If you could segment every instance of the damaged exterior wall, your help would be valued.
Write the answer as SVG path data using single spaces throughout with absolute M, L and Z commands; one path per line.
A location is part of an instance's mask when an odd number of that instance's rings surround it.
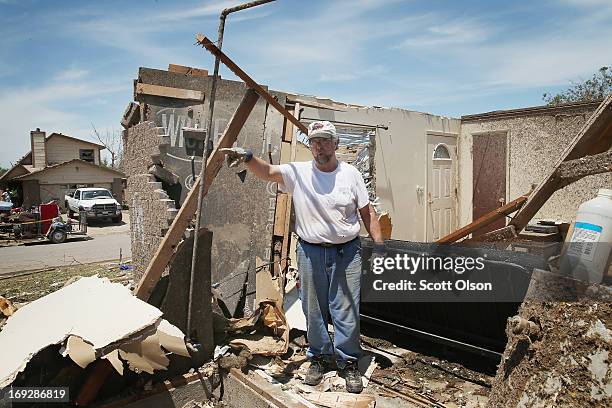
M 473 191 L 473 182 L 476 171 L 473 167 L 473 135 L 506 135 L 506 203 L 530 191 L 533 185 L 538 185 L 551 171 L 565 148 L 578 133 L 599 104 L 595 103 L 580 103 L 557 107 L 539 107 L 487 113 L 462 117 L 461 132 L 459 143 L 459 174 L 460 226 L 468 224 L 472 221 Z M 534 218 L 539 219 L 556 219 L 568 222 L 574 220 L 577 209 L 581 203 L 594 197 L 598 189 L 612 185 L 612 174 L 608 173 L 586 177 L 558 191 L 547 201 Z
M 143 122 L 124 131 L 124 170 L 128 177 L 126 193 L 126 200 L 129 204 L 131 227 L 131 247 L 135 279 L 137 280 L 141 277 L 177 212 L 174 200 L 171 200 L 162 188 L 162 183 L 157 181 L 153 175 L 147 173 L 153 157 L 158 157 L 168 142 L 168 138 L 162 128 L 157 127 L 151 122 Z
M 248 173 L 243 183 L 236 173 L 238 169 L 229 169 L 223 165 L 204 200 L 202 226 L 213 232 L 212 264 L 212 282 L 219 284 L 218 289 L 232 312 L 238 310 L 239 315 L 250 310 L 253 305 L 255 286 L 254 266 L 256 257 L 271 259 L 270 245 L 273 231 L 277 189 L 275 183 L 265 183 Z M 128 132 L 128 144 L 135 155 L 143 149 L 150 149 L 135 169 L 126 169 L 126 174 L 131 178 L 135 175 L 141 181 L 128 183 L 128 191 L 132 199 L 144 200 L 151 195 L 150 177 L 147 170 L 154 162 L 177 176 L 179 182 L 173 185 L 161 184 L 158 188 L 181 205 L 193 184 L 193 174 L 200 175 L 200 160 L 195 159 L 193 170 L 190 157 L 193 152 L 186 149 L 182 127 L 207 127 L 208 101 L 212 79 L 211 75 L 195 77 L 172 72 L 140 68 L 138 83 L 198 91 L 204 93 L 204 101 L 187 100 L 140 93 L 134 95 L 144 113 L 144 119 L 159 127 L 160 132 L 167 135 L 163 149 L 156 154 L 153 139 L 144 140 L 132 137 L 132 130 L 142 125 L 130 128 Z M 267 158 L 270 146 L 274 163 L 279 163 L 283 118 L 261 98 L 254 108 L 238 137 L 237 146 L 252 148 L 256 155 Z M 241 82 L 222 80 L 217 85 L 212 141 L 215 145 L 246 92 L 246 86 Z M 159 204 L 157 211 L 147 209 L 147 205 L 140 205 L 143 211 L 142 215 L 136 210 L 133 232 L 133 244 L 138 247 L 134 256 L 140 258 L 137 270 L 141 274 L 153 255 L 165 232 L 163 228 L 149 232 L 147 228 L 138 230 L 140 223 L 139 218 L 157 217 L 162 208 Z M 238 304 L 246 281 L 246 291 L 249 295 L 246 304 Z M 273 94 L 284 105 L 284 95 L 277 93 Z M 147 236 L 144 243 L 138 242 L 140 236 Z

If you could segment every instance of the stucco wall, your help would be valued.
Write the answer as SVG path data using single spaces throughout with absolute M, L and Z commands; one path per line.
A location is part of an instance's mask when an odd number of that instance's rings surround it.
M 252 270 L 256 257 L 266 260 L 271 259 L 271 245 L 276 205 L 276 183 L 265 183 L 248 172 L 243 182 L 235 173 L 244 167 L 228 169 L 224 164 L 215 178 L 203 202 L 202 225 L 213 233 L 212 254 L 212 283 L 221 283 L 218 288 L 231 311 L 237 305 L 246 279 L 248 293 L 244 312 L 252 308 L 254 299 L 255 275 Z M 136 100 L 146 105 L 145 117 L 162 128 L 168 136 L 168 144 L 159 156 L 164 168 L 178 175 L 179 183 L 172 187 L 179 187 L 180 202 L 184 200 L 193 184 L 191 161 L 186 152 L 182 127 L 198 125 L 205 129 L 208 115 L 208 98 L 213 77 L 196 77 L 154 69 L 140 68 L 139 81 L 149 84 L 202 91 L 205 95 L 205 103 L 141 94 L 136 94 Z M 283 125 L 283 117 L 260 97 L 241 130 L 236 145 L 243 147 L 250 147 L 256 156 L 268 159 L 268 143 L 271 147 L 273 163 L 278 163 L 280 156 L 280 142 Z M 247 89 L 243 82 L 223 80 L 218 83 L 213 121 L 213 143 L 217 143 L 220 136 L 234 113 Z M 284 94 L 271 92 L 283 105 Z M 196 159 L 195 166 L 196 176 L 200 171 L 200 161 Z
M 430 114 L 395 108 L 362 107 L 338 104 L 334 106 L 345 112 L 323 109 L 305 107 L 301 116 L 302 120 L 319 119 L 371 126 L 376 132 L 376 150 L 375 155 L 376 177 L 376 193 L 380 199 L 382 211 L 388 211 L 393 224 L 392 239 L 411 241 L 426 241 L 427 200 L 420 199 L 417 189 L 418 185 L 424 188 L 425 198 L 427 193 L 428 134 L 441 134 L 451 136 L 459 136 L 459 120 Z
M 528 109 L 509 115 L 484 115 L 480 118 L 474 117 L 462 121 L 459 143 L 459 159 L 460 207 L 460 225 L 464 225 L 472 221 L 472 185 L 473 181 L 472 156 L 472 134 L 500 131 L 507 133 L 507 175 L 506 180 L 507 190 L 506 203 L 529 191 L 533 185 L 537 185 L 549 174 L 565 149 L 591 115 L 596 108 L 597 104 L 583 105 L 544 109 L 533 112 Z M 578 207 L 582 202 L 594 197 L 598 189 L 612 186 L 612 174 L 589 176 L 555 193 L 536 215 L 533 219 L 553 219 L 567 221 L 573 221 Z
M 124 142 L 124 169 L 127 177 L 126 200 L 130 207 L 131 241 L 132 258 L 135 276 L 137 280 L 141 277 L 177 212 L 174 201 L 170 199 L 162 188 L 162 183 L 156 181 L 154 176 L 148 174 L 148 169 L 152 161 L 151 156 L 160 154 L 160 146 L 164 146 L 167 141 L 163 128 L 157 128 L 153 122 L 144 122 L 125 131 Z

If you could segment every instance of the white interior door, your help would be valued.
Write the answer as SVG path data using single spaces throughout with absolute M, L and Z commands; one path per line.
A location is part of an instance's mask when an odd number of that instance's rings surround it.
M 456 182 L 455 178 L 456 170 L 456 138 L 450 136 L 428 135 L 428 147 L 427 151 L 428 157 L 427 180 L 427 242 L 435 241 L 456 229 Z

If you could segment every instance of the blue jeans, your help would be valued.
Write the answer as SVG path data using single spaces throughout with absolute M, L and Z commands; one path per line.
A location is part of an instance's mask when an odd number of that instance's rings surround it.
M 297 247 L 297 261 L 300 281 L 302 308 L 307 320 L 307 337 L 309 345 L 307 356 L 330 360 L 334 354 L 339 368 L 343 368 L 350 361 L 357 361 L 361 354 L 359 339 L 360 331 L 359 306 L 360 302 L 361 266 L 361 248 L 359 238 L 342 245 L 328 248 L 299 240 Z M 328 322 L 328 314 L 331 315 L 334 332 L 334 344 L 332 344 L 327 328 Z

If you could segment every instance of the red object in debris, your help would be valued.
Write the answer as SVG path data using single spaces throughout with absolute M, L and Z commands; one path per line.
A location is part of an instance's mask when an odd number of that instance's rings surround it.
M 55 201 L 51 201 L 51 202 L 44 204 L 39 205 L 40 218 L 41 222 L 41 232 L 44 236 L 48 231 L 53 219 L 54 218 L 58 217 L 60 213 L 58 205 Z

